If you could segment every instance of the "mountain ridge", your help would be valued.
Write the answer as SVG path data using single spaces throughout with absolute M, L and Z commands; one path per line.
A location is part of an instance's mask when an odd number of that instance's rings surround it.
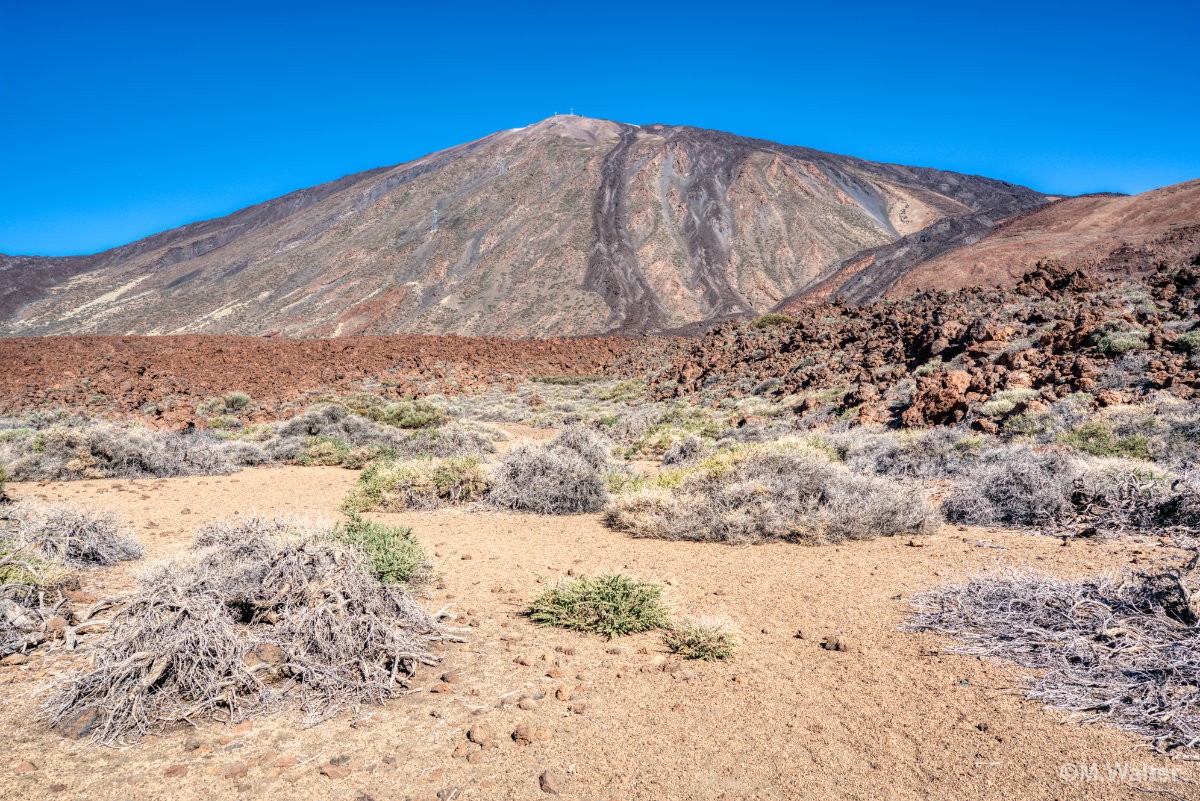
M 1001 181 L 928 168 L 888 164 L 686 126 L 638 125 L 560 115 L 523 128 L 509 129 L 398 165 L 368 170 L 91 255 L 64 257 L 0 256 L 0 335 L 217 333 L 334 336 L 368 333 L 410 333 L 521 336 L 639 333 L 670 330 L 767 310 L 854 254 L 895 242 L 940 221 L 972 214 L 998 220 L 1045 204 L 1048 195 Z

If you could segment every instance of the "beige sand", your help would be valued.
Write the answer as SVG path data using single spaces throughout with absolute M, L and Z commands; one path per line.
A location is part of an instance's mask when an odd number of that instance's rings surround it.
M 1064 716 L 1021 699 L 1005 667 L 943 652 L 947 642 L 899 630 L 910 593 L 994 565 L 1026 564 L 1071 576 L 1164 555 L 1162 549 L 1132 544 L 1071 544 L 1044 537 L 947 528 L 911 547 L 901 538 L 821 548 L 779 544 L 753 547 L 633 540 L 604 528 L 596 516 L 561 518 L 444 512 L 379 516 L 412 526 L 436 558 L 443 582 L 425 601 L 433 609 L 452 602 L 469 631 L 465 645 L 446 648 L 444 666 L 420 673 L 409 696 L 304 730 L 287 719 L 266 719 L 235 729 L 214 723 L 174 731 L 127 750 L 96 748 L 63 738 L 31 720 L 37 702 L 29 695 L 65 663 L 43 655 L 20 667 L 0 668 L 0 797 L 7 799 L 385 799 L 430 798 L 521 799 L 544 797 L 538 779 L 545 770 L 557 774 L 564 799 L 949 799 L 1168 798 L 1107 777 L 1106 766 L 1160 767 L 1190 778 L 1192 765 L 1155 757 L 1127 733 L 1101 725 L 1064 725 Z M 335 517 L 338 502 L 357 474 L 335 468 L 252 469 L 230 477 L 12 485 L 12 494 L 122 512 L 155 559 L 180 552 L 201 522 L 254 511 Z M 740 630 L 741 648 L 730 663 L 678 665 L 654 634 L 609 641 L 535 626 L 521 616 L 524 602 L 568 572 L 620 571 L 667 583 L 667 599 L 679 613 L 725 616 Z M 87 584 L 100 591 L 128 585 L 129 568 L 89 573 Z M 476 724 L 490 728 L 499 747 L 464 749 L 465 731 Z M 521 746 L 509 736 L 520 723 L 546 729 L 550 739 Z M 1062 782 L 1059 773 L 1081 763 L 1099 766 L 1097 781 Z M 845 654 L 818 645 L 829 632 L 846 636 L 854 648 Z M 1140 785 L 1193 797 L 1193 785 L 1176 781 Z M 319 769 L 344 755 L 349 775 L 331 779 Z M 430 693 L 446 670 L 461 674 L 450 692 Z M 519 709 L 518 698 L 543 695 L 534 708 Z M 38 769 L 17 775 L 13 768 L 26 759 Z

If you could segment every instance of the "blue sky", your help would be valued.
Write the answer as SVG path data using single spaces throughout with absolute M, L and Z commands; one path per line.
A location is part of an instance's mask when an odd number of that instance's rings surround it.
M 195 2 L 0 2 L 0 252 L 57 255 L 95 251 L 364 169 L 406 161 L 426 153 L 566 111 L 630 122 L 689 124 L 888 161 L 985 174 L 1052 192 L 1140 191 L 1200 176 L 1200 3 L 1182 2 L 839 3 L 539 3 Z

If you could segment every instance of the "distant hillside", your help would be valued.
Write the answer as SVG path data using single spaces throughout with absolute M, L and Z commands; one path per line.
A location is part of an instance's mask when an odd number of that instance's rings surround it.
M 711 131 L 661 125 L 637 126 L 565 115 L 493 135 L 398 166 L 362 173 L 91 256 L 64 258 L 0 257 L 0 335 L 221 333 L 317 336 L 393 333 L 535 336 L 668 330 L 767 310 L 856 254 L 893 243 L 943 221 L 980 217 L 996 221 L 1046 203 L 1041 193 L 1003 182 L 931 169 L 888 165 Z
M 1146 275 L 1162 263 L 1177 265 L 1189 261 L 1200 249 L 1200 179 L 1132 196 L 1103 194 L 1066 198 L 1000 221 L 990 214 L 974 214 L 940 220 L 926 229 L 881 246 L 858 253 L 833 267 L 777 307 L 783 311 L 837 297 L 859 305 L 883 298 L 901 299 L 923 289 L 954 290 L 971 286 L 1012 287 L 1040 261 L 1052 261 L 1068 269 L 1082 269 L 1093 274 Z

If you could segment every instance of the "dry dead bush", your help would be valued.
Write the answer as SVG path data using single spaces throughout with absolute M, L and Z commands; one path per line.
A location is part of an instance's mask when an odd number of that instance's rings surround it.
M 1180 477 L 1145 461 L 1113 458 L 1100 459 L 1074 454 L 1062 448 L 1040 450 L 1018 445 L 989 450 L 959 479 L 941 507 L 948 520 L 977 525 L 1025 527 L 1057 532 L 1073 530 L 1113 534 L 1169 528 L 1200 528 L 1200 487 L 1188 476 Z
M 914 487 L 881 478 L 859 475 L 828 461 L 822 453 L 799 445 L 780 444 L 772 446 L 749 446 L 723 453 L 679 474 L 672 486 L 659 486 L 618 495 L 606 511 L 608 525 L 636 536 L 741 543 L 778 539 L 820 543 L 929 532 L 938 524 L 937 515 Z
M 67 418 L 42 429 L 22 429 L 0 441 L 0 461 L 8 464 L 12 479 L 24 481 L 93 478 L 131 478 L 226 474 L 237 471 L 242 465 L 263 463 L 265 457 L 260 448 L 252 444 L 230 444 L 205 432 L 163 432 L 135 426 L 75 418 Z
M 551 448 L 562 448 L 577 453 L 589 466 L 598 471 L 605 471 L 610 467 L 613 444 L 606 436 L 586 426 L 576 424 L 566 429 L 548 443 Z
M 1081 461 L 1060 449 L 1038 451 L 1026 446 L 1012 446 L 992 450 L 957 481 L 951 494 L 943 501 L 942 510 L 949 521 L 969 524 L 1031 527 L 1060 525 L 1071 520 L 1076 513 L 1072 498 L 1077 480 L 1083 475 L 1084 467 Z
M 692 434 L 678 440 L 668 447 L 662 457 L 662 464 L 666 466 L 681 466 L 695 462 L 706 456 L 710 450 L 699 436 Z
M 487 497 L 489 503 L 500 508 L 534 512 L 545 515 L 566 515 L 600 511 L 607 500 L 608 494 L 604 475 L 575 450 L 558 446 L 521 445 L 510 451 L 493 473 L 492 486 Z
M 1029 698 L 1072 713 L 1084 721 L 1106 721 L 1147 737 L 1159 751 L 1200 744 L 1200 630 L 1197 626 L 1195 556 L 1185 566 L 1154 573 L 1127 573 L 1077 581 L 1066 580 L 1031 571 L 976 576 L 963 583 L 915 595 L 911 629 L 947 635 L 958 640 L 955 652 L 1009 661 L 1032 671 L 1023 678 Z
M 75 567 L 106 566 L 140 558 L 144 555 L 144 548 L 134 538 L 121 535 L 118 518 L 110 513 L 93 512 L 70 506 L 46 504 L 34 501 L 21 501 L 10 506 L 2 513 L 16 524 L 12 542 L 15 547 L 26 547 L 40 558 L 50 562 Z
M 90 622 L 87 617 L 98 609 L 76 613 L 65 606 L 64 589 L 79 587 L 73 569 L 107 565 L 140 557 L 144 550 L 134 539 L 121 536 L 115 518 L 65 506 L 54 506 L 28 501 L 0 505 L 0 657 L 36 648 L 49 640 L 63 639 L 72 643 L 76 633 L 75 626 Z
M 983 437 L 953 428 L 940 427 L 921 431 L 896 432 L 861 428 L 823 437 L 851 469 L 899 478 L 941 479 L 959 475 L 976 463 L 986 441 Z
M 83 673 L 65 677 L 45 703 L 44 712 L 51 725 L 65 725 L 99 743 L 127 742 L 175 724 L 208 717 L 235 722 L 257 714 L 285 711 L 312 723 L 364 702 L 380 702 L 398 693 L 416 665 L 437 663 L 430 646 L 451 636 L 401 588 L 375 579 L 362 552 L 333 542 L 333 534 L 296 533 L 277 523 L 258 521 L 210 528 L 201 533 L 200 541 L 213 543 L 148 574 L 111 621 L 111 631 L 91 645 L 92 667 Z

